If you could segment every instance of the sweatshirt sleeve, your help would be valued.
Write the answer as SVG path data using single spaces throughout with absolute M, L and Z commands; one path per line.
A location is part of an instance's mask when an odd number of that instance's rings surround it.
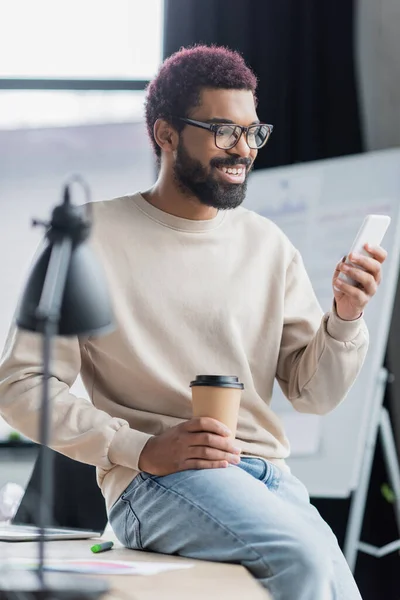
M 50 447 L 71 458 L 108 470 L 117 463 L 138 470 L 138 462 L 141 451 L 150 435 L 131 429 L 127 421 L 119 418 L 115 418 L 93 406 L 91 402 L 70 393 L 70 389 L 80 372 L 81 366 L 81 347 L 77 338 L 57 336 L 52 344 L 49 388 L 51 421 L 50 438 Z M 39 428 L 42 393 L 43 370 L 42 365 L 42 335 L 13 328 L 9 335 L 0 364 L 0 415 L 14 428 L 35 442 L 39 442 Z
M 284 321 L 276 376 L 282 390 L 295 409 L 303 413 L 325 414 L 332 410 L 344 399 L 359 373 L 365 358 L 368 346 L 368 330 L 362 317 L 354 321 L 345 321 L 339 318 L 334 305 L 331 312 L 323 315 L 299 253 L 296 252 L 287 272 L 285 296 Z

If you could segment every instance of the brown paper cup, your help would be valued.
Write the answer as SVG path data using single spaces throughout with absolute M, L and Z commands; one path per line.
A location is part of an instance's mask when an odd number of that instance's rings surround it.
M 198 417 L 204 416 L 213 418 L 221 422 L 229 428 L 232 433 L 232 437 L 236 436 L 237 425 L 241 396 L 244 386 L 239 382 L 237 377 L 225 376 L 203 376 L 197 376 L 195 381 L 191 382 L 192 394 L 193 416 Z

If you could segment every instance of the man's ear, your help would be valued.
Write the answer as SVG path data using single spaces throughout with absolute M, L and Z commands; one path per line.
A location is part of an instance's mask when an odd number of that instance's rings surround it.
M 154 137 L 157 143 L 162 150 L 166 152 L 172 152 L 176 150 L 179 141 L 179 137 L 177 132 L 166 120 L 162 119 L 157 119 L 154 124 L 153 131 Z

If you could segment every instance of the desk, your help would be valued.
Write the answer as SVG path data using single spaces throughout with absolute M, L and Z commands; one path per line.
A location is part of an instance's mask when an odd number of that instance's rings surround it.
M 95 555 L 91 553 L 90 547 L 99 540 L 61 541 L 46 542 L 46 556 L 53 559 L 94 558 L 101 560 L 149 561 L 193 563 L 193 568 L 166 572 L 155 575 L 122 575 L 109 577 L 103 576 L 109 581 L 111 590 L 109 595 L 104 597 L 104 600 L 240 600 L 246 598 L 250 600 L 269 600 L 270 596 L 247 571 L 243 566 L 208 562 L 130 550 L 123 547 L 117 542 L 111 551 Z M 4 564 L 6 558 L 31 558 L 37 556 L 37 544 L 32 542 L 0 542 L 0 562 Z M 113 537 L 107 536 L 107 540 Z

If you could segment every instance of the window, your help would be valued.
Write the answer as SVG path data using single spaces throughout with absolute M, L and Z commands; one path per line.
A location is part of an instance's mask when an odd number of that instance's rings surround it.
M 161 61 L 162 42 L 163 1 L 159 0 L 115 0 L 111 1 L 87 0 L 69 0 L 65 2 L 50 0 L 11 0 L 1 11 L 0 62 L 0 77 L 59 78 L 148 79 L 154 76 Z
M 0 38 L 0 129 L 7 129 L 142 121 L 143 117 L 144 90 L 148 81 L 157 73 L 162 57 L 163 0 L 115 0 L 111 3 L 97 0 L 70 0 L 66 2 L 55 2 L 51 0 L 12 0 L 2 12 L 2 30 Z M 63 89 L 54 89 L 57 85 Z

